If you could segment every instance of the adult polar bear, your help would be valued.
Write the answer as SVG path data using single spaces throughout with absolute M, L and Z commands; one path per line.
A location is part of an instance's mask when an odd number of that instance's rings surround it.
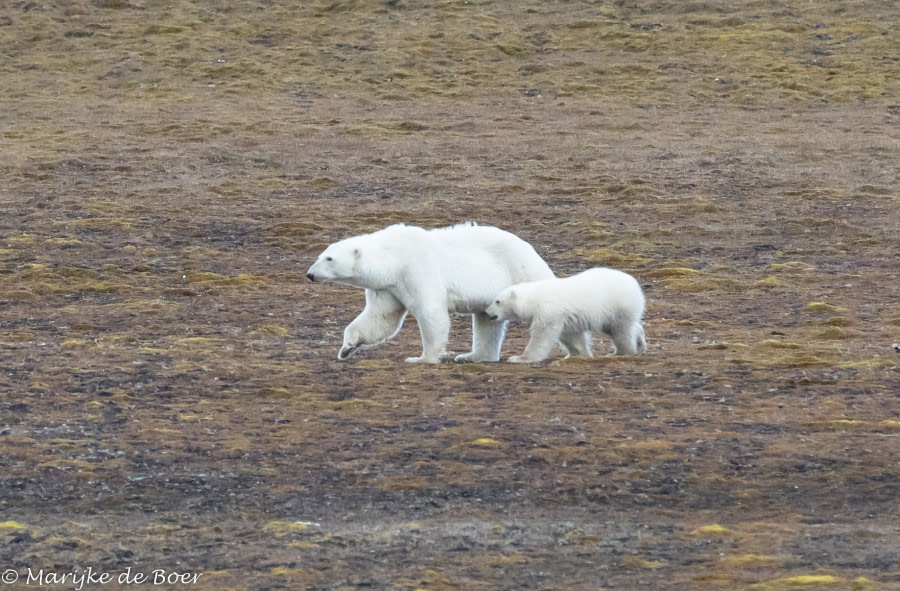
M 467 313 L 473 316 L 472 352 L 457 356 L 456 361 L 498 361 L 506 327 L 505 320 L 490 320 L 484 312 L 499 291 L 518 283 L 553 278 L 554 274 L 530 244 L 510 233 L 497 228 L 467 223 L 444 228 L 426 230 L 419 227 L 396 224 L 375 232 L 349 238 L 329 245 L 306 274 L 312 282 L 328 281 L 366 289 L 366 305 L 361 314 L 346 327 L 338 359 L 345 360 L 360 346 L 377 344 L 392 338 L 401 328 L 407 313 L 413 313 L 419 325 L 423 346 L 422 356 L 405 359 L 409 362 L 439 363 L 446 354 L 451 313 Z M 582 351 L 589 346 L 581 334 L 565 334 L 559 340 L 571 351 Z

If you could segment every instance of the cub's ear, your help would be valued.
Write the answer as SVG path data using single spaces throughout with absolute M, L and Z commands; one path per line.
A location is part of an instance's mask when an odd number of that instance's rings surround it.
M 514 290 L 508 291 L 508 295 L 507 300 L 511 302 L 516 300 L 517 298 L 517 292 Z
M 361 256 L 361 252 L 360 248 L 356 247 L 358 248 L 354 248 L 353 253 L 355 259 L 358 260 L 359 260 Z

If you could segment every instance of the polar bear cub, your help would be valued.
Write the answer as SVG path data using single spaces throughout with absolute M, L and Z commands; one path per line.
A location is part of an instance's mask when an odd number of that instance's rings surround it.
M 500 361 L 500 348 L 505 334 L 506 320 L 489 319 L 485 311 L 499 291 L 518 283 L 553 278 L 553 272 L 530 244 L 510 233 L 497 228 L 470 223 L 428 230 L 419 227 L 396 224 L 375 232 L 345 239 L 327 247 L 306 274 L 311 282 L 328 281 L 365 289 L 366 303 L 363 312 L 346 327 L 338 359 L 345 360 L 359 347 L 375 345 L 392 338 L 400 329 L 408 313 L 415 317 L 419 326 L 423 347 L 422 356 L 407 358 L 408 362 L 439 363 L 445 355 L 449 336 L 451 313 L 473 314 L 472 351 L 456 357 L 456 361 Z
M 612 353 L 642 354 L 647 348 L 641 321 L 645 307 L 645 299 L 640 286 L 635 278 L 624 272 L 607 268 L 594 268 L 570 277 L 549 279 L 514 285 L 500 292 L 485 312 L 494 321 L 513 320 L 530 322 L 530 340 L 522 355 L 510 357 L 509 361 L 515 363 L 534 363 L 546 359 L 558 341 L 563 340 L 560 335 L 583 333 L 589 343 L 593 332 L 601 332 L 611 337 L 614 345 Z M 589 346 L 585 351 L 575 351 L 568 347 L 570 353 L 592 356 Z

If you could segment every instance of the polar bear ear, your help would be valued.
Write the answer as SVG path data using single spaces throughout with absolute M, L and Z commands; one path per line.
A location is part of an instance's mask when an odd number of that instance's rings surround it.
M 510 290 L 507 298 L 509 302 L 514 302 L 517 298 L 517 292 L 514 290 Z
M 361 257 L 361 251 L 359 247 L 355 247 L 353 251 L 353 255 L 355 260 L 359 260 Z

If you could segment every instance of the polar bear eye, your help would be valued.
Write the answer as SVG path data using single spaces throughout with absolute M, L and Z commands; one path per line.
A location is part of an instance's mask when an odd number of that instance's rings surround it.
M 324 259 L 328 262 L 332 262 L 333 260 L 333 258 L 329 256 Z
M 500 300 L 497 300 L 493 303 L 497 304 L 500 304 Z

